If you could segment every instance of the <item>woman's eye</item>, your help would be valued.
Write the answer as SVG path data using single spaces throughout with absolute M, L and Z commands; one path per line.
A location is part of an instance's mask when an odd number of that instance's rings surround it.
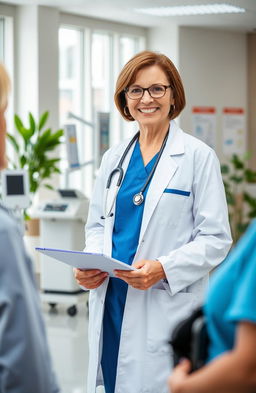
M 164 88 L 161 86 L 152 86 L 151 89 L 151 91 L 156 93 L 163 92 Z
M 139 88 L 132 88 L 131 90 L 130 88 L 130 93 L 135 94 L 140 94 L 141 93 L 141 89 Z

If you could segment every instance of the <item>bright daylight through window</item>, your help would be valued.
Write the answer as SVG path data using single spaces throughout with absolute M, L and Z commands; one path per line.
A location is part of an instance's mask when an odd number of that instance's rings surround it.
M 69 179 L 69 186 L 79 188 L 90 196 L 95 171 L 98 167 L 103 153 L 112 144 L 130 135 L 133 130 L 133 125 L 123 123 L 114 107 L 113 98 L 116 77 L 123 65 L 136 53 L 144 48 L 144 37 L 130 36 L 109 31 L 95 31 L 88 28 L 73 28 L 65 26 L 59 29 L 59 105 L 61 126 L 71 122 L 76 123 L 77 136 L 79 151 L 79 164 L 93 160 L 93 164 L 70 174 Z M 64 144 L 61 153 L 63 170 L 67 167 L 66 160 L 66 149 Z M 91 124 L 86 126 L 83 122 L 69 116 L 70 112 L 77 117 Z M 61 182 L 64 184 L 64 177 Z

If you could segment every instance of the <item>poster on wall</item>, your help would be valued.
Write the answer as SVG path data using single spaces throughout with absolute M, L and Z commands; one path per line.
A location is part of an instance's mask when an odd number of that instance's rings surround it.
M 216 148 L 216 111 L 215 107 L 198 106 L 192 108 L 192 134 L 196 137 L 201 140 L 214 149 Z
M 70 168 L 78 167 L 79 165 L 78 151 L 77 140 L 77 134 L 76 125 L 74 124 L 67 124 L 64 126 L 65 136 L 65 140 L 67 152 L 67 156 L 68 162 Z
M 223 146 L 223 154 L 228 155 L 236 154 L 241 155 L 245 153 L 246 147 L 245 122 L 245 114 L 243 108 L 239 108 L 225 107 L 222 113 L 222 124 Z

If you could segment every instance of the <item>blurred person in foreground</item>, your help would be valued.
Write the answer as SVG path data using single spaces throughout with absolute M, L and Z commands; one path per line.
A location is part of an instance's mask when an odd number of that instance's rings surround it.
M 32 268 L 32 263 L 25 251 L 21 232 L 11 212 L 0 203 L 0 393 L 55 393 L 60 392 L 52 369 L 44 325 L 40 309 L 40 302 Z M 6 127 L 5 115 L 10 87 L 10 81 L 4 66 L 0 64 L 0 171 L 6 167 L 5 147 Z
M 256 220 L 251 223 L 246 233 L 223 264 L 214 275 L 206 300 L 204 308 L 209 339 L 208 354 L 208 360 L 206 365 L 197 371 L 189 374 L 191 366 L 189 361 L 185 359 L 177 366 L 169 379 L 169 386 L 172 393 L 256 393 L 256 387 Z

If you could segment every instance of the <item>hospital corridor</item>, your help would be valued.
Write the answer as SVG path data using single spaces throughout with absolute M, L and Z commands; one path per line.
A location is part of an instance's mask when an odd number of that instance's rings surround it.
M 49 312 L 49 306 L 46 304 L 43 305 L 43 313 L 45 322 L 47 327 L 47 331 L 54 367 L 63 393 L 84 393 L 86 384 L 86 371 L 88 367 L 88 343 L 87 339 L 88 327 L 88 319 L 86 303 L 87 295 L 84 296 L 85 302 L 78 305 L 78 312 L 75 317 L 71 317 L 67 314 L 65 305 L 59 305 L 57 310 Z

